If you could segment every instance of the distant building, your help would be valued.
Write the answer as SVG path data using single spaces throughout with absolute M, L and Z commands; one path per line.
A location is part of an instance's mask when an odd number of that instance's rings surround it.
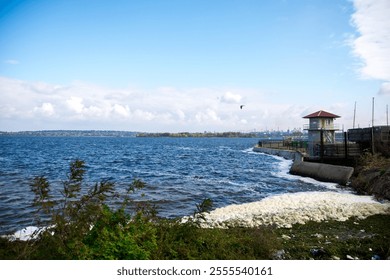
M 304 130 L 308 130 L 308 151 L 309 157 L 321 157 L 321 151 L 320 147 L 326 144 L 331 144 L 335 143 L 335 131 L 339 130 L 338 125 L 334 124 L 334 120 L 337 118 L 340 118 L 340 116 L 321 110 L 303 117 L 309 119 L 309 124 L 304 126 Z

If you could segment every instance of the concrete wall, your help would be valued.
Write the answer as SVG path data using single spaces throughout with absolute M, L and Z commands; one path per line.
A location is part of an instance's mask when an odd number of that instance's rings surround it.
M 254 146 L 253 151 L 273 155 L 279 156 L 284 158 L 287 159 L 293 160 L 298 162 L 303 160 L 303 155 L 299 152 L 295 151 L 283 150 L 279 149 L 275 149 L 260 147 L 255 147 Z
M 259 147 L 254 147 L 252 151 L 259 152 L 279 156 L 284 158 L 293 160 L 294 162 L 290 170 L 290 174 L 306 177 L 310 177 L 320 181 L 337 183 L 341 185 L 346 185 L 352 175 L 354 170 L 352 167 L 333 165 L 320 163 L 306 162 L 303 161 L 303 156 L 300 152 L 285 150 L 275 149 Z
M 306 177 L 310 177 L 316 179 L 320 181 L 331 182 L 337 183 L 341 185 L 346 185 L 353 173 L 354 169 L 352 167 L 333 165 L 320 163 L 306 162 L 294 162 L 290 170 L 290 174 L 297 175 Z

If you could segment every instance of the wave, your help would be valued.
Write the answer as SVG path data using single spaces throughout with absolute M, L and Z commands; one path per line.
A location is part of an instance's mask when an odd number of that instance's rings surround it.
M 25 241 L 33 239 L 41 232 L 42 232 L 43 228 L 39 228 L 35 226 L 29 226 L 27 227 L 17 231 L 14 234 L 10 235 L 1 236 L 7 238 L 12 241 L 18 240 L 23 241 Z
M 335 190 L 340 190 L 337 188 L 338 184 L 337 183 L 325 182 L 319 181 L 312 178 L 299 176 L 290 174 L 289 172 L 291 167 L 293 163 L 293 160 L 282 158 L 284 157 L 257 152 L 250 152 L 247 150 L 244 152 L 264 155 L 275 159 L 278 161 L 278 169 L 273 172 L 271 172 L 272 175 L 281 178 L 294 181 L 299 181 L 315 185 L 318 185 L 323 186 L 328 189 Z
M 289 228 L 294 224 L 298 223 L 303 224 L 309 221 L 319 221 L 331 220 L 344 221 L 352 217 L 356 217 L 362 219 L 375 214 L 390 213 L 390 203 L 381 203 L 375 200 L 370 196 L 360 196 L 346 193 L 329 192 L 304 192 L 271 196 L 263 199 L 257 202 L 248 203 L 237 205 L 232 205 L 216 209 L 205 215 L 206 221 L 203 225 L 205 227 L 226 227 L 227 224 L 234 224 L 249 227 L 255 227 L 261 225 L 274 225 L 281 227 Z
M 242 150 L 242 152 L 250 154 L 262 154 L 264 153 L 254 152 L 252 147 L 250 148 L 248 148 L 244 150 Z

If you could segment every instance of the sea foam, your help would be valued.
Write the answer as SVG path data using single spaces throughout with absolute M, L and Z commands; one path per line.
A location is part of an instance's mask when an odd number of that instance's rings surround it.
M 231 224 L 248 227 L 255 227 L 261 225 L 273 225 L 288 228 L 297 223 L 303 224 L 309 221 L 319 221 L 331 220 L 344 221 L 352 217 L 363 219 L 371 215 L 386 213 L 390 214 L 390 203 L 381 203 L 375 200 L 370 196 L 360 196 L 348 193 L 326 192 L 303 192 L 299 193 L 277 195 L 268 197 L 260 201 L 238 205 L 231 205 L 217 209 L 205 214 L 206 222 L 202 224 L 205 227 L 226 227 Z
M 329 182 L 325 182 L 319 181 L 309 177 L 304 177 L 290 174 L 290 169 L 293 163 L 293 160 L 285 159 L 285 158 L 273 155 L 267 155 L 271 157 L 272 157 L 278 161 L 279 161 L 277 170 L 271 173 L 273 174 L 273 175 L 278 177 L 283 178 L 290 180 L 296 180 L 311 184 L 324 186 L 326 188 L 333 190 L 337 190 L 338 188 L 337 189 L 338 184 Z
M 27 227 L 17 231 L 13 234 L 11 235 L 3 236 L 1 237 L 5 237 L 11 240 L 17 240 L 26 241 L 32 239 L 40 233 L 43 230 L 39 228 L 34 226 L 29 226 Z

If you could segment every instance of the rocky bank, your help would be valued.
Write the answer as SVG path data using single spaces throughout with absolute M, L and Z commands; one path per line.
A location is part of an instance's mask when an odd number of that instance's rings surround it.
M 390 200 L 390 158 L 386 158 L 379 155 L 372 155 L 368 154 L 363 156 L 361 160 L 357 164 L 355 171 L 351 179 L 350 187 L 351 187 L 361 194 L 365 194 L 374 195 L 376 198 Z

